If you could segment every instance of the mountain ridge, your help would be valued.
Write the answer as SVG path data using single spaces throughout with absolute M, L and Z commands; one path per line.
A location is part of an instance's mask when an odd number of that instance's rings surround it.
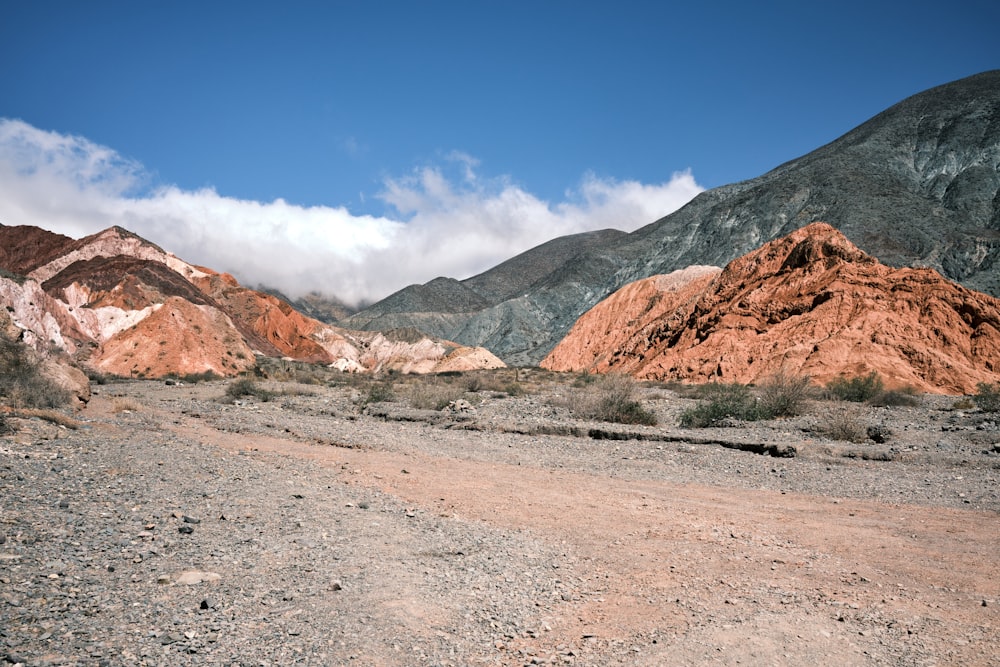
M 624 372 L 644 379 L 756 383 L 780 373 L 811 376 L 822 385 L 835 378 L 877 372 L 891 387 L 910 387 L 927 392 L 973 393 L 978 383 L 1000 381 L 1000 299 L 962 287 L 929 268 L 889 267 L 861 250 L 836 229 L 824 223 L 812 223 L 730 262 L 723 270 L 711 267 L 691 268 L 630 283 L 585 313 L 540 365 L 557 371 Z
M 77 240 L 33 227 L 0 225 L 3 252 L 0 256 L 0 299 L 21 340 L 44 354 L 58 347 L 89 367 L 118 375 L 149 377 L 206 373 L 233 375 L 254 368 L 257 354 L 328 364 L 347 371 L 435 372 L 438 368 L 467 369 L 504 365 L 487 351 L 421 335 L 395 339 L 371 332 L 353 332 L 308 318 L 277 297 L 243 287 L 231 275 L 192 265 L 125 229 L 116 226 Z
M 996 69 L 939 86 L 906 98 L 836 139 L 803 156 L 788 161 L 761 176 L 703 192 L 679 210 L 629 234 L 558 263 L 528 291 L 471 314 L 445 318 L 452 341 L 486 346 L 510 364 L 535 365 L 549 352 L 583 313 L 616 289 L 635 280 L 694 265 L 723 265 L 767 242 L 816 221 L 825 219 L 865 251 L 892 266 L 928 266 L 970 288 L 1000 296 L 1000 72 Z M 435 320 L 435 313 L 379 312 L 381 319 L 421 327 L 421 321 Z M 361 323 L 367 310 L 353 316 Z M 381 302 L 369 309 L 378 312 Z

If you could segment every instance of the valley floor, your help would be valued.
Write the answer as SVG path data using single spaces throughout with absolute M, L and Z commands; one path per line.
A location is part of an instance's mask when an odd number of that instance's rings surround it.
M 1000 665 L 1000 454 L 1000 430 L 980 415 L 950 409 L 954 399 L 926 397 L 920 406 L 869 413 L 893 435 L 884 445 L 850 445 L 822 439 L 810 427 L 825 406 L 802 418 L 724 429 L 686 430 L 671 425 L 688 401 L 665 390 L 651 400 L 662 427 L 628 427 L 576 422 L 560 405 L 558 386 L 514 398 L 485 397 L 472 413 L 436 413 L 385 402 L 360 411 L 350 387 L 302 387 L 307 393 L 224 404 L 225 383 L 171 386 L 156 381 L 102 385 L 72 430 L 28 419 L 20 432 L 0 439 L 0 658 L 22 665 L 685 665 Z M 797 456 L 782 459 L 741 450 L 758 445 L 794 445 Z

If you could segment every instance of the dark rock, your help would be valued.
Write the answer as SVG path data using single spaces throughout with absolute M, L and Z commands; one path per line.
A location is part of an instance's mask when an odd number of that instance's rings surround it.
M 867 433 L 868 438 L 876 443 L 882 444 L 886 442 L 891 435 L 891 431 L 887 426 L 878 424 L 868 426 Z
M 194 527 L 188 524 L 184 524 L 178 528 L 178 532 L 182 534 L 192 534 L 194 531 Z

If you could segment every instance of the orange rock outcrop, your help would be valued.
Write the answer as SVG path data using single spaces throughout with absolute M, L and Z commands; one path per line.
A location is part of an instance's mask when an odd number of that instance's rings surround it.
M 706 272 L 696 277 L 684 272 L 650 278 L 626 286 L 586 313 L 541 364 L 545 368 L 567 371 L 626 372 L 640 378 L 752 383 L 780 371 L 811 376 L 819 384 L 837 377 L 878 372 L 889 386 L 910 386 L 922 391 L 962 394 L 974 391 L 978 381 L 1000 382 L 1000 300 L 957 285 L 931 269 L 887 267 L 861 251 L 831 226 L 817 222 L 735 260 L 716 275 Z
M 57 346 L 92 367 L 117 375 L 152 377 L 210 372 L 230 376 L 254 367 L 256 354 L 331 365 L 352 372 L 369 371 L 434 372 L 460 364 L 470 367 L 494 367 L 503 363 L 481 348 L 466 348 L 415 333 L 406 340 L 389 339 L 376 332 L 350 332 L 305 316 L 277 297 L 241 286 L 233 276 L 190 264 L 117 226 L 77 241 L 32 227 L 0 227 L 0 267 L 26 278 L 0 276 L 0 299 L 21 339 L 42 352 Z

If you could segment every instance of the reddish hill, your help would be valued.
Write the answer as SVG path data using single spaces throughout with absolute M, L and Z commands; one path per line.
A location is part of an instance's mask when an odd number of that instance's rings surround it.
M 923 391 L 957 393 L 973 392 L 978 381 L 1000 381 L 1000 300 L 953 284 L 931 269 L 891 268 L 862 252 L 831 226 L 817 222 L 731 262 L 719 275 L 683 282 L 680 288 L 664 289 L 662 276 L 627 285 L 584 315 L 541 365 L 554 370 L 622 371 L 648 379 L 680 379 L 694 381 L 755 382 L 780 370 L 811 375 L 820 384 L 840 375 L 852 376 L 877 370 L 890 385 L 909 385 Z
M 242 287 L 232 276 L 189 264 L 126 230 L 114 227 L 77 241 L 32 227 L 0 227 L 3 250 L 0 254 L 0 268 L 28 278 L 0 277 L 0 298 L 25 341 L 42 351 L 57 345 L 88 364 L 114 374 L 153 376 L 210 372 L 229 376 L 254 366 L 256 354 L 329 364 L 352 371 L 393 369 L 407 371 L 432 371 L 455 364 L 455 344 L 420 336 L 418 341 L 390 341 L 375 332 L 349 332 L 304 316 L 276 297 Z M 483 349 L 480 354 L 469 354 L 465 363 L 492 367 L 503 364 Z

